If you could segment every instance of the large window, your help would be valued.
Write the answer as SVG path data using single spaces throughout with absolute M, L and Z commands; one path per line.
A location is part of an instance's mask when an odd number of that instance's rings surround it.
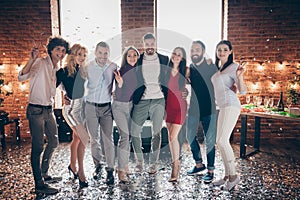
M 79 43 L 87 47 L 89 51 L 89 59 L 93 59 L 95 47 L 98 42 L 102 41 L 106 41 L 110 45 L 111 51 L 111 55 L 110 57 L 112 61 L 118 60 L 121 53 L 121 22 L 120 18 L 121 14 L 120 7 L 120 0 L 106 1 L 108 0 L 87 0 L 83 1 L 65 0 L 60 0 L 60 11 L 61 33 L 62 37 L 66 38 L 72 44 Z
M 157 10 L 158 46 L 162 51 L 170 51 L 177 46 L 183 46 L 189 56 L 189 49 L 193 40 L 200 40 L 204 42 L 206 46 L 206 57 L 211 57 L 214 61 L 215 53 L 215 47 L 221 38 L 222 4 L 222 0 L 188 0 L 184 1 L 164 0 L 158 0 Z
M 71 45 L 78 43 L 86 47 L 89 51 L 88 60 L 94 59 L 94 53 L 97 42 L 105 41 L 109 44 L 111 51 L 110 60 L 119 64 L 119 62 L 121 55 L 121 21 L 120 0 L 115 0 L 111 1 L 105 0 L 87 0 L 83 1 L 65 0 L 60 0 L 60 22 L 61 36 L 71 43 Z M 55 99 L 55 107 L 58 108 L 62 107 L 62 97 L 61 92 L 58 88 Z

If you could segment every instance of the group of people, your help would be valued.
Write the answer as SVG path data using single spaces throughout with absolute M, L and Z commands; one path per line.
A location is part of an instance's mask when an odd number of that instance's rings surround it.
M 61 86 L 65 92 L 64 116 L 73 131 L 73 139 L 70 146 L 70 162 L 68 169 L 79 182 L 79 188 L 89 187 L 84 171 L 84 161 L 85 149 L 90 140 L 91 152 L 95 168 L 93 175 L 94 180 L 101 178 L 102 170 L 105 165 L 106 175 L 106 183 L 110 185 L 114 184 L 114 169 L 115 157 L 113 137 L 113 119 L 117 126 L 120 138 L 118 142 L 117 154 L 118 164 L 117 172 L 119 181 L 128 184 L 130 171 L 128 166 L 131 140 L 136 162 L 135 173 L 144 171 L 144 161 L 141 136 L 143 125 L 148 118 L 151 122 L 152 134 L 148 173 L 156 175 L 161 143 L 161 131 L 164 119 L 168 130 L 169 145 L 172 158 L 172 170 L 169 182 L 177 182 L 180 170 L 180 145 L 178 141 L 178 136 L 183 124 L 187 119 L 187 137 L 196 165 L 186 174 L 193 175 L 205 170 L 197 136 L 198 128 L 201 121 L 205 138 L 207 161 L 207 172 L 202 178 L 205 183 L 211 183 L 214 177 L 215 143 L 219 147 L 226 172 L 223 178 L 212 183 L 217 186 L 221 186 L 226 190 L 230 190 L 241 180 L 236 172 L 233 151 L 229 142 L 230 135 L 238 119 L 240 111 L 240 103 L 236 93 L 237 88 L 242 95 L 247 91 L 243 79 L 244 68 L 233 62 L 233 54 L 231 42 L 223 40 L 217 44 L 215 64 L 204 58 L 205 46 L 200 40 L 192 43 L 190 55 L 192 62 L 188 68 L 186 58 L 186 51 L 181 47 L 176 47 L 171 54 L 170 58 L 157 52 L 156 39 L 152 33 L 148 33 L 143 36 L 144 51 L 141 55 L 134 46 L 127 47 L 123 53 L 120 68 L 113 62 L 109 61 L 110 49 L 106 42 L 100 42 L 96 45 L 95 54 L 95 59 L 87 64 L 87 48 L 75 43 L 70 49 L 69 43 L 60 37 L 50 38 L 47 45 L 48 56 L 38 57 L 38 49 L 33 48 L 30 54 L 30 59 L 18 75 L 20 82 L 30 78 L 30 88 L 29 103 L 27 107 L 27 117 L 32 138 L 31 162 L 35 184 L 36 193 L 56 194 L 59 190 L 46 183 L 61 180 L 61 178 L 48 175 L 49 164 L 53 153 L 58 144 L 58 133 L 52 107 L 57 86 Z M 188 109 L 186 84 L 191 84 L 191 101 Z M 58 63 L 67 55 L 65 67 L 58 69 Z M 47 138 L 47 144 L 44 151 L 44 133 Z M 103 142 L 104 151 L 101 144 L 101 138 Z

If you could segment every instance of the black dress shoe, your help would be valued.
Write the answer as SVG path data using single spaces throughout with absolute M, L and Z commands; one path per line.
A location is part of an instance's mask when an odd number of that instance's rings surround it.
M 87 187 L 88 187 L 88 182 L 86 181 L 81 181 L 79 177 L 79 185 L 80 189 Z
M 78 174 L 73 171 L 70 165 L 68 166 L 69 174 L 71 174 L 72 173 L 74 177 L 74 179 L 77 179 L 78 178 Z
M 54 177 L 48 175 L 44 175 L 46 176 L 43 176 L 44 181 L 47 183 L 56 183 L 60 181 L 62 181 L 62 177 L 56 177 L 52 176 Z
M 114 184 L 114 180 L 113 171 L 107 171 L 107 175 L 106 182 L 107 185 L 113 185 Z
M 93 173 L 93 177 L 95 180 L 99 180 L 97 179 L 101 178 L 101 174 L 102 166 L 100 163 L 99 166 L 98 164 L 94 172 Z
M 42 193 L 40 194 L 52 195 L 57 193 L 60 191 L 56 188 L 52 187 L 47 184 L 43 184 L 45 183 L 38 185 L 35 187 L 35 193 L 37 194 Z

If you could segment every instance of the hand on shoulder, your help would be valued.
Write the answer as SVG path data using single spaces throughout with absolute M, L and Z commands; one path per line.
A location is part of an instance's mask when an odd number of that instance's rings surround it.
M 206 63 L 209 65 L 213 65 L 213 62 L 211 58 L 207 58 L 209 59 L 206 59 Z

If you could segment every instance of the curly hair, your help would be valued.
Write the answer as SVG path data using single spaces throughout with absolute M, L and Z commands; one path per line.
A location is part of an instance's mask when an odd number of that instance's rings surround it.
M 58 46 L 62 46 L 65 47 L 67 55 L 68 53 L 69 55 L 70 50 L 70 46 L 68 42 L 62 38 L 60 37 L 49 37 L 47 46 L 45 47 L 47 47 L 47 51 L 50 56 L 51 56 L 51 52 L 54 48 Z

